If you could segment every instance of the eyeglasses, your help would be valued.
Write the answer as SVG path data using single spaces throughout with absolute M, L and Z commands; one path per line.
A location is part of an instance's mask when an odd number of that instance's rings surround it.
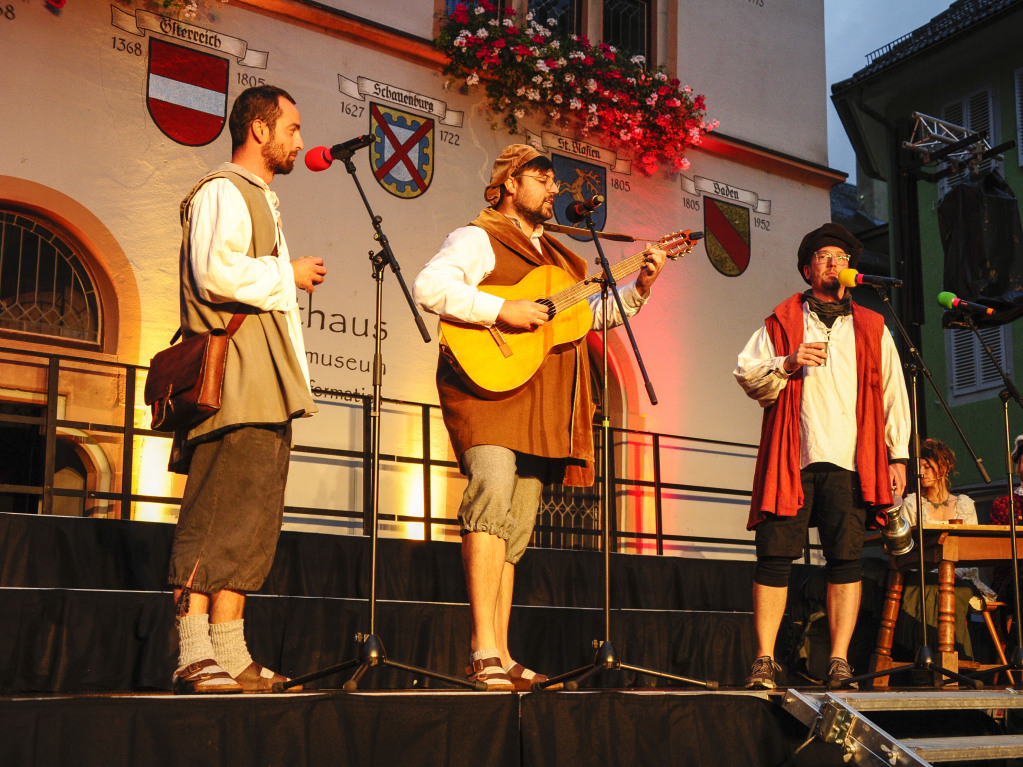
M 554 175 L 544 176 L 540 176 L 526 173 L 522 173 L 519 177 L 528 177 L 536 180 L 545 186 L 545 188 L 557 191 L 559 187 L 559 185 Z
M 850 255 L 842 252 L 836 253 L 831 253 L 819 252 L 814 254 L 814 258 L 817 263 L 825 263 L 832 259 L 841 265 L 847 265 L 850 261 Z

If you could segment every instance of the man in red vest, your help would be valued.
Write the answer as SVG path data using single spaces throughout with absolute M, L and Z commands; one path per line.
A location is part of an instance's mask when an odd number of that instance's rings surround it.
M 585 339 L 553 347 L 529 382 L 499 396 L 483 396 L 459 375 L 442 344 L 437 376 L 440 405 L 453 447 L 468 482 L 459 511 L 462 533 L 462 554 L 472 614 L 472 628 L 469 679 L 485 683 L 488 690 L 525 690 L 547 678 L 514 661 L 507 644 L 515 568 L 530 539 L 544 483 L 587 485 L 593 482 L 592 403 L 589 388 L 589 359 Z M 586 262 L 544 231 L 543 223 L 553 216 L 553 202 L 559 188 L 551 161 L 527 144 L 512 144 L 499 154 L 484 194 L 489 206 L 469 225 L 454 230 L 415 280 L 412 294 L 423 309 L 463 323 L 535 331 L 552 319 L 549 307 L 530 298 L 507 300 L 486 291 L 487 286 L 514 286 L 539 265 L 557 266 L 578 282 L 586 277 Z M 636 281 L 620 287 L 625 314 L 634 315 L 645 302 L 665 259 L 664 250 L 650 248 Z M 621 322 L 616 306 L 611 306 L 609 327 Z M 601 326 L 601 311 L 593 313 L 593 328 Z
M 747 394 L 765 409 L 748 528 L 756 531 L 757 562 L 754 577 L 753 598 L 758 650 L 746 687 L 773 688 L 779 667 L 774 658 L 774 646 L 785 608 L 791 562 L 801 554 L 809 525 L 818 527 L 828 578 L 827 603 L 831 644 L 827 683 L 839 688 L 853 675 L 846 656 L 859 611 L 861 588 L 861 558 L 865 527 L 876 525 L 876 513 L 892 504 L 893 493 L 903 494 L 911 428 L 905 383 L 895 345 L 880 315 L 853 303 L 839 281 L 839 272 L 857 264 L 863 245 L 841 225 L 827 223 L 804 236 L 798 251 L 798 269 L 811 289 L 781 302 L 740 353 L 734 375 Z

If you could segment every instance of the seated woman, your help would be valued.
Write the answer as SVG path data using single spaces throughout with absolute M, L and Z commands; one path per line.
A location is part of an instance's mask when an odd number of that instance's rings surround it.
M 927 439 L 922 443 L 920 461 L 923 519 L 925 524 L 958 524 L 979 525 L 976 509 L 973 500 L 964 494 L 952 495 L 950 478 L 955 469 L 955 454 L 945 443 L 935 439 Z M 971 582 L 981 597 L 990 601 L 997 599 L 995 592 L 981 580 L 977 567 L 956 568 L 956 577 Z M 915 526 L 918 505 L 915 492 L 904 499 L 903 514 L 911 524 Z M 979 601 L 975 604 L 971 601 L 976 610 L 983 606 Z
M 924 516 L 924 524 L 947 524 L 955 522 L 974 525 L 979 524 L 974 501 L 964 494 L 952 495 L 950 477 L 955 467 L 955 457 L 953 451 L 943 442 L 933 439 L 927 439 L 922 443 L 920 466 Z M 903 512 L 911 524 L 916 524 L 917 503 L 916 494 L 912 493 L 904 499 Z

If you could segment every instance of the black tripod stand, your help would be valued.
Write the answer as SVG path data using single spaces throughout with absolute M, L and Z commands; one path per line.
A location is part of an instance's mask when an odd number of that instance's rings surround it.
M 1009 517 L 1011 558 L 1013 577 L 1014 612 L 1016 631 L 1016 647 L 1009 662 L 970 676 L 975 678 L 996 674 L 1001 671 L 1006 671 L 1012 684 L 1017 684 L 1010 671 L 1023 671 L 1023 626 L 1020 621 L 1021 607 L 1014 494 L 1013 479 L 1012 444 L 1010 434 L 1008 404 L 1010 399 L 1014 400 L 1023 408 L 1023 399 L 1014 383 L 1003 368 L 991 349 L 980 334 L 970 315 L 964 315 L 963 322 L 972 331 L 988 357 L 999 373 L 1005 385 L 999 395 L 1002 403 L 1006 451 L 1007 490 L 1009 503 Z M 1023 685 L 1023 673 L 1019 678 Z
M 597 250 L 603 276 L 593 279 L 601 285 L 602 339 L 602 406 L 600 436 L 601 473 L 600 520 L 602 533 L 604 602 L 603 607 L 604 639 L 592 641 L 596 651 L 593 662 L 589 665 L 559 675 L 534 685 L 534 689 L 541 690 L 563 684 L 568 689 L 577 689 L 579 684 L 599 672 L 625 670 L 685 684 L 717 689 L 718 685 L 716 681 L 694 679 L 622 663 L 610 640 L 611 629 L 610 610 L 611 593 L 610 582 L 610 515 L 612 507 L 611 493 L 612 441 L 608 406 L 609 384 L 607 326 L 608 322 L 609 294 L 613 296 L 625 327 L 652 404 L 657 405 L 657 400 L 621 301 L 612 269 L 603 252 L 591 215 L 587 215 L 585 221 Z M 686 231 L 686 253 L 700 235 L 690 237 Z
M 935 654 L 928 645 L 925 600 L 926 585 L 925 581 L 926 571 L 924 545 L 922 490 L 920 464 L 920 444 L 917 389 L 917 377 L 922 373 L 975 462 L 979 471 L 986 481 L 990 481 L 981 460 L 973 451 L 962 430 L 937 387 L 919 351 L 912 342 L 903 324 L 892 307 L 884 287 L 877 286 L 877 291 L 905 342 L 911 360 L 905 364 L 910 373 L 910 402 L 913 443 L 913 463 L 914 485 L 917 501 L 917 515 L 915 527 L 919 574 L 919 605 L 922 635 L 912 663 L 856 676 L 845 681 L 842 686 L 847 687 L 859 682 L 919 670 L 932 673 L 935 688 L 942 686 L 945 677 L 976 687 L 982 686 L 978 681 L 944 667 L 936 661 Z
M 388 658 L 382 642 L 375 631 L 379 511 L 380 416 L 381 412 L 382 366 L 381 346 L 382 294 L 384 267 L 390 267 L 402 290 L 424 342 L 430 342 L 430 336 L 402 277 L 400 269 L 381 226 L 382 218 L 374 214 L 357 175 L 353 159 L 354 150 L 346 149 L 338 152 L 336 147 L 330 151 L 333 158 L 343 161 L 356 186 L 372 222 L 375 232 L 374 238 L 380 245 L 380 252 L 370 253 L 376 289 L 373 378 L 370 420 L 371 464 L 370 477 L 371 551 L 369 613 L 369 634 L 358 633 L 355 638 L 360 647 L 358 656 L 339 664 L 295 678 L 287 682 L 274 685 L 275 691 L 280 691 L 347 670 L 357 666 L 355 673 L 344 683 L 343 690 L 355 691 L 363 675 L 372 667 L 388 666 L 467 688 L 485 690 L 485 683 L 479 683 L 400 663 Z

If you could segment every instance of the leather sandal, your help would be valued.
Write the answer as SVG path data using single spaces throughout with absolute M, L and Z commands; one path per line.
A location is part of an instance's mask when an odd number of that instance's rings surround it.
M 266 693 L 273 692 L 273 685 L 288 682 L 289 678 L 279 674 L 253 661 L 239 674 L 235 678 L 245 693 Z M 296 692 L 302 690 L 302 686 L 298 685 L 282 691 L 285 692 Z
M 535 684 L 548 682 L 548 675 L 540 674 L 526 668 L 521 664 L 516 662 L 510 668 L 506 669 L 506 673 L 513 684 L 516 691 L 528 691 L 532 690 Z M 558 684 L 545 689 L 552 690 L 563 689 L 563 684 Z
M 508 675 L 503 668 L 498 657 L 492 657 L 473 661 L 466 669 L 468 681 L 481 682 L 486 685 L 486 691 L 513 691 L 517 689 Z
M 244 688 L 212 659 L 203 659 L 177 670 L 172 677 L 172 690 L 174 694 L 207 694 L 240 693 Z

